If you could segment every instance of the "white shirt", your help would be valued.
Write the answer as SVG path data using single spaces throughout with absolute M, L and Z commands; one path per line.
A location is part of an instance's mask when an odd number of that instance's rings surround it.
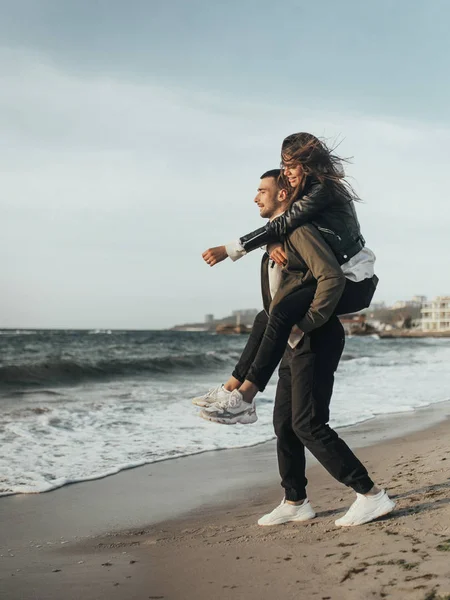
M 278 264 L 271 260 L 269 260 L 268 265 L 268 269 L 269 291 L 272 300 L 279 288 L 281 282 L 282 270 Z M 296 331 L 294 330 L 299 329 L 294 327 L 293 331 L 289 337 L 288 342 L 289 346 L 293 348 L 297 345 L 302 338 L 304 334 L 300 330 Z

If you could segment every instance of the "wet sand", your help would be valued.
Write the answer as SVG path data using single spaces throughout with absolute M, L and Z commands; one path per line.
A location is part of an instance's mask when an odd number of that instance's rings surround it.
M 277 476 L 274 441 L 252 448 L 208 453 L 135 468 L 101 480 L 72 485 L 44 494 L 0 498 L 0 596 L 1 600 L 128 599 L 204 600 L 209 599 L 302 599 L 341 600 L 391 598 L 418 600 L 450 600 L 450 463 L 449 426 L 450 402 L 410 413 L 380 418 L 339 432 L 353 448 L 366 446 L 357 452 L 378 484 L 385 486 L 397 503 L 396 511 L 384 519 L 355 528 L 337 529 L 333 521 L 352 503 L 354 493 L 333 480 L 319 465 L 312 465 L 308 472 L 310 501 L 319 515 L 306 524 L 287 524 L 273 528 L 260 528 L 255 521 L 279 503 L 282 495 Z

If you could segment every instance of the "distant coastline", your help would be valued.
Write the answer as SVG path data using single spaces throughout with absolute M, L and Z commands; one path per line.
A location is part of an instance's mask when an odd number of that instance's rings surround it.
M 386 306 L 384 302 L 374 303 L 368 308 L 358 313 L 339 316 L 347 335 L 354 336 L 366 336 L 375 335 L 382 339 L 407 338 L 450 338 L 450 296 L 439 296 L 429 302 L 425 296 L 413 296 L 409 301 L 398 301 L 391 306 Z M 223 318 L 215 319 L 213 314 L 206 314 L 204 322 L 188 323 L 174 326 L 171 330 L 178 331 L 194 331 L 238 334 L 247 333 L 250 329 L 257 314 L 258 309 L 240 309 L 233 311 L 231 315 Z

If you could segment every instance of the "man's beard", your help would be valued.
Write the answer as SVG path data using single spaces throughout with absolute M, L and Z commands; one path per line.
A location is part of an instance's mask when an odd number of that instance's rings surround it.
M 272 217 L 275 211 L 274 210 L 266 209 L 262 211 L 260 211 L 260 215 L 262 218 L 269 219 Z

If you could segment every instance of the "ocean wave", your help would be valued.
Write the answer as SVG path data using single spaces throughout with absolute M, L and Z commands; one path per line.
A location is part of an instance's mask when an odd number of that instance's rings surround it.
M 6 330 L 0 330 L 0 335 L 7 336 L 12 336 L 31 335 L 35 335 L 39 334 L 39 331 L 35 330 L 10 330 L 4 329 Z
M 64 395 L 59 392 L 53 390 L 45 389 L 39 389 L 37 393 L 35 389 L 21 389 L 19 390 L 11 390 L 8 395 L 11 397 L 25 397 L 29 395 L 38 393 L 40 397 L 41 396 L 57 397 Z
M 212 370 L 227 363 L 234 364 L 236 357 L 236 352 L 219 353 L 211 352 L 174 355 L 167 355 L 156 357 L 111 358 L 103 360 L 82 362 L 71 359 L 63 359 L 47 360 L 42 362 L 13 365 L 7 365 L 0 367 L 0 387 L 23 386 L 47 386 L 78 383 L 85 381 L 112 379 L 120 377 L 143 376 L 153 377 L 168 374 Z
M 351 361 L 356 360 L 360 358 L 365 358 L 367 357 L 353 355 L 351 354 L 346 354 L 344 353 L 341 358 L 341 361 Z

